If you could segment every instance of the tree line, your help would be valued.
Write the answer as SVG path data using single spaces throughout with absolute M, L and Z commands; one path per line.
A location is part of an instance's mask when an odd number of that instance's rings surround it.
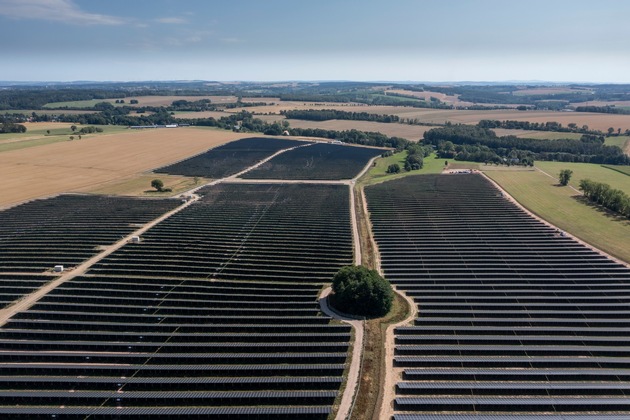
M 342 120 L 368 121 L 386 123 L 399 122 L 399 117 L 395 115 L 385 115 L 362 112 L 350 112 L 341 110 L 329 109 L 318 110 L 312 109 L 307 110 L 283 110 L 279 113 L 290 119 L 296 119 L 313 121 Z
M 599 204 L 612 211 L 620 214 L 627 218 L 630 218 L 630 196 L 620 190 L 611 188 L 610 185 L 604 183 L 593 181 L 589 179 L 584 179 L 580 181 L 579 186 L 585 197 L 591 201 Z
M 588 125 L 584 125 L 580 127 L 574 123 L 570 123 L 565 127 L 560 123 L 552 121 L 542 123 L 526 121 L 504 120 L 505 121 L 495 120 L 489 120 L 486 119 L 479 121 L 477 125 L 481 128 L 488 129 L 502 128 L 503 129 L 516 129 L 532 131 L 569 132 L 596 135 L 603 135 L 601 131 L 589 129 Z
M 424 141 L 435 146 L 439 146 L 441 142 L 449 141 L 456 145 L 479 146 L 485 146 L 502 158 L 508 158 L 511 153 L 524 154 L 535 160 L 574 162 L 601 163 L 626 165 L 630 164 L 630 159 L 618 146 L 608 146 L 601 143 L 597 138 L 593 139 L 593 136 L 582 136 L 581 140 L 563 139 L 552 140 L 519 138 L 514 136 L 497 137 L 494 131 L 476 126 L 460 125 L 452 125 L 427 131 L 424 135 Z M 461 159 L 458 155 L 456 159 Z
M 3 121 L 1 125 L 0 126 L 0 133 L 23 133 L 27 131 L 26 126 L 12 122 L 8 121 Z
M 630 110 L 622 108 L 618 108 L 614 106 L 579 106 L 574 109 L 578 112 L 589 112 L 598 113 L 619 114 L 623 114 L 627 115 L 630 114 Z

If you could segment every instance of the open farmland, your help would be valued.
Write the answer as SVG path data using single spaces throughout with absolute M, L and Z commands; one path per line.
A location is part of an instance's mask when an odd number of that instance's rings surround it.
M 319 143 L 282 153 L 257 168 L 242 175 L 241 178 L 250 179 L 314 180 L 331 180 L 350 179 L 358 175 L 371 158 L 378 156 L 383 153 L 384 149 L 380 149 L 323 143 Z
M 487 413 L 502 418 L 517 414 L 535 416 L 573 414 L 593 415 L 630 413 L 630 401 L 627 397 L 630 354 L 627 337 L 630 295 L 630 270 L 578 243 L 536 220 L 502 197 L 490 183 L 479 175 L 425 175 L 393 181 L 365 188 L 385 276 L 418 304 L 418 315 L 412 327 L 398 327 L 395 331 L 394 368 L 402 374 L 396 385 L 396 397 L 391 403 L 397 420 L 411 420 L 413 415 L 447 415 L 460 419 Z
M 412 125 L 396 123 L 383 123 L 367 121 L 339 120 L 317 121 L 311 121 L 292 119 L 288 119 L 291 128 L 314 128 L 328 130 L 334 130 L 341 131 L 353 129 L 368 132 L 379 132 L 391 137 L 401 137 L 412 141 L 416 141 L 422 139 L 425 132 L 435 127 L 427 126 Z
M 245 136 L 241 134 L 224 131 L 188 128 L 133 131 L 129 130 L 119 133 L 101 135 L 86 139 L 62 142 L 0 153 L 0 176 L 4 182 L 3 193 L 0 199 L 0 207 L 39 197 L 54 195 L 59 193 L 97 188 L 102 184 L 134 175 L 201 152 L 208 149 Z
M 629 168 L 628 166 L 614 165 L 605 165 L 582 163 L 555 162 L 537 161 L 534 166 L 557 179 L 559 176 L 559 172 L 563 169 L 571 169 L 573 172 L 569 185 L 579 190 L 579 184 L 582 179 L 587 179 L 608 184 L 613 188 L 621 190 L 630 196 L 630 177 L 621 173 Z
M 336 185 L 322 186 L 225 184 L 201 189 L 202 199 L 148 230 L 139 244 L 127 244 L 94 266 L 87 274 L 68 280 L 28 309 L 13 316 L 0 330 L 0 413 L 15 418 L 32 418 L 34 414 L 47 416 L 106 416 L 184 418 L 326 419 L 340 390 L 351 337 L 349 325 L 336 325 L 319 311 L 318 296 L 323 283 L 340 267 L 351 263 L 353 255 L 348 186 Z
M 90 108 L 99 103 L 105 102 L 110 103 L 115 106 L 129 106 L 133 107 L 152 106 L 170 106 L 173 101 L 184 100 L 193 102 L 208 98 L 212 104 L 235 103 L 238 99 L 234 96 L 157 96 L 145 96 L 105 99 L 99 99 L 79 101 L 57 102 L 45 104 L 44 108 L 61 108 L 65 107 L 74 108 Z M 138 104 L 131 104 L 130 101 L 132 99 L 138 100 Z M 126 103 L 119 104 L 114 102 L 121 99 Z
M 261 114 L 271 113 L 279 114 L 281 110 L 302 109 L 336 109 L 351 112 L 365 112 L 386 115 L 395 115 L 405 119 L 416 119 L 420 122 L 427 124 L 445 124 L 446 122 L 468 124 L 476 124 L 483 119 L 527 121 L 541 123 L 554 121 L 566 126 L 570 123 L 575 123 L 579 126 L 587 125 L 591 128 L 605 132 L 611 127 L 615 129 L 620 128 L 624 131 L 630 128 L 630 115 L 574 112 L 548 111 L 520 111 L 508 109 L 492 110 L 451 110 L 394 106 L 343 104 L 304 103 L 298 102 L 281 102 L 277 104 L 244 108 L 235 108 L 227 111 L 232 112 L 238 112 L 244 109 L 250 112 Z
M 201 154 L 155 170 L 154 172 L 177 175 L 194 176 L 210 178 L 221 178 L 235 174 L 272 155 L 281 150 L 311 144 L 307 142 L 277 138 L 270 138 L 257 137 L 243 139 L 220 146 Z

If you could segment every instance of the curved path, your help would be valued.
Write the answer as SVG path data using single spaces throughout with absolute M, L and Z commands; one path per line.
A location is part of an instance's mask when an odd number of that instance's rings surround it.
M 362 361 L 364 344 L 364 320 L 358 319 L 337 313 L 328 305 L 328 296 L 331 292 L 331 288 L 329 287 L 322 291 L 319 299 L 321 311 L 332 318 L 339 320 L 351 325 L 354 329 L 355 335 L 351 360 L 346 382 L 346 386 L 336 417 L 337 420 L 345 420 L 351 413 L 351 411 L 358 387 Z

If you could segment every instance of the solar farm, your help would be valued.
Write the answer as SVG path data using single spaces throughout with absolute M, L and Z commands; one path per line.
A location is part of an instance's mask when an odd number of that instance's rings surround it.
M 383 149 L 257 136 L 233 141 L 153 172 L 214 179 L 178 198 L 140 198 L 70 194 L 35 200 L 0 211 L 0 419 L 138 419 L 142 418 L 309 419 L 345 418 L 342 400 L 356 391 L 347 382 L 352 368 L 360 365 L 355 352 L 358 331 L 320 306 L 320 297 L 339 268 L 353 264 L 361 253 L 353 182 Z M 530 419 L 548 417 L 567 419 L 622 418 L 630 413 L 630 270 L 521 210 L 480 174 L 417 175 L 365 187 L 370 222 L 384 276 L 416 304 L 419 313 L 412 324 L 394 328 L 392 398 L 382 398 L 395 420 Z
M 630 411 L 629 355 L 630 269 L 601 255 L 533 218 L 509 201 L 480 174 L 410 177 L 370 187 L 366 191 L 374 232 L 386 277 L 415 301 L 419 312 L 413 326 L 395 328 L 394 366 L 400 375 L 393 404 L 395 420 L 440 419 L 557 418 L 622 418 L 596 416 L 626 414 Z
M 68 279 L 8 318 L 0 330 L 0 415 L 4 418 L 282 418 L 327 419 L 339 397 L 352 339 L 351 326 L 334 321 L 319 310 L 319 292 L 338 269 L 354 261 L 349 188 L 348 184 L 242 183 L 208 185 L 196 191 L 194 201 L 175 199 L 144 199 L 75 195 L 65 195 L 26 203 L 0 213 L 2 304 L 10 308 L 41 286 L 67 275 Z M 204 154 L 205 163 L 219 156 L 218 173 L 204 172 L 204 176 L 228 176 L 278 152 L 309 143 L 280 139 L 243 139 Z M 133 241 L 116 242 L 168 211 L 175 213 L 149 228 Z M 111 245 L 116 248 L 75 277 L 72 270 Z M 199 166 L 198 157 L 178 164 L 184 173 Z M 64 265 L 64 274 L 51 269 L 56 265 Z M 238 163 L 226 166 L 226 155 Z M 370 160 L 364 157 L 358 173 Z

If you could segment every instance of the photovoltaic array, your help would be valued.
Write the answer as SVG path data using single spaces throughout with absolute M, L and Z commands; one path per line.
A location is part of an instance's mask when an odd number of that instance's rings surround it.
M 0 330 L 0 415 L 10 418 L 186 418 L 325 418 L 329 415 L 342 382 L 351 336 L 350 326 L 335 324 L 319 311 L 318 295 L 322 285 L 338 268 L 353 262 L 348 186 L 339 185 L 224 184 L 201 190 L 202 199 L 146 232 L 139 243 L 129 243 L 94 266 L 91 270 L 58 286 L 27 310 L 12 317 Z
M 396 328 L 394 366 L 402 370 L 402 378 L 396 386 L 395 419 L 528 419 L 554 416 L 569 419 L 604 418 L 622 418 L 630 412 L 630 351 L 628 335 L 630 331 L 630 270 L 567 237 L 563 233 L 536 220 L 508 201 L 482 175 L 427 175 L 402 179 L 366 188 L 373 227 L 386 277 L 416 301 L 419 313 L 413 327 Z
M 204 153 L 164 167 L 153 172 L 176 175 L 204 177 L 209 178 L 221 178 L 235 174 L 249 167 L 281 150 L 308 144 L 307 142 L 286 139 L 266 138 L 247 138 L 228 143 L 209 150 Z

